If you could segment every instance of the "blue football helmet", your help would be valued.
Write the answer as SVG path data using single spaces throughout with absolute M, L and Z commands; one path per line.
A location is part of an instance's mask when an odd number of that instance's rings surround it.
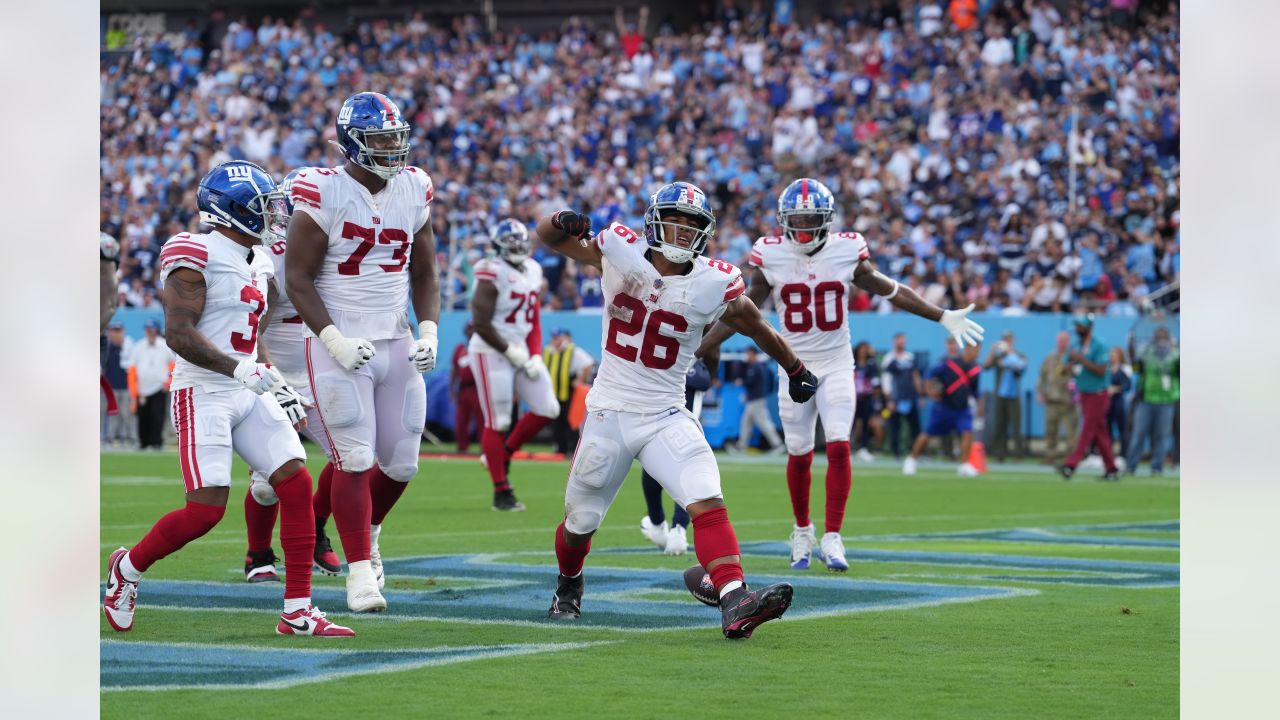
M 288 214 L 284 193 L 278 188 L 273 178 L 260 167 L 250 161 L 237 160 L 224 163 L 211 170 L 200 182 L 197 194 L 197 206 L 203 223 L 230 228 L 257 238 L 262 241 L 274 240 L 273 235 L 282 237 L 287 230 Z
M 390 179 L 406 167 L 411 144 L 409 138 L 410 127 L 394 102 L 381 93 L 363 92 L 351 96 L 344 101 L 336 119 L 337 143 L 348 160 L 386 180 Z
M 658 249 L 670 261 L 676 263 L 686 263 L 704 252 L 708 242 L 715 230 L 716 220 L 704 192 L 691 183 L 679 181 L 663 185 L 652 195 L 644 216 L 644 229 L 646 242 L 652 248 Z M 701 227 L 692 227 L 676 222 L 672 218 L 676 215 L 682 215 L 696 221 Z
M 817 251 L 827 240 L 836 209 L 834 196 L 824 184 L 812 178 L 801 178 L 790 183 L 779 197 L 777 219 L 786 237 L 808 251 Z
M 299 167 L 289 172 L 280 184 L 279 187 L 284 196 L 286 207 L 289 217 L 291 217 L 294 209 L 293 202 L 291 198 L 291 191 L 293 182 L 301 172 L 309 168 L 306 167 Z
M 531 255 L 532 247 L 532 242 L 526 225 L 518 220 L 511 218 L 506 218 L 491 228 L 489 233 L 492 253 L 513 265 L 518 265 Z

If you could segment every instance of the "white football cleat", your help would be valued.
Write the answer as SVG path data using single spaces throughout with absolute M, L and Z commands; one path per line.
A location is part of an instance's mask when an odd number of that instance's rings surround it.
M 376 579 L 379 591 L 385 587 L 385 579 L 381 556 L 378 542 L 380 534 L 380 525 L 371 525 L 371 546 L 370 565 Z
M 815 527 L 811 524 L 803 528 L 795 526 L 790 537 L 791 555 L 791 568 L 799 570 L 804 570 L 808 569 L 813 548 L 816 543 Z
M 903 474 L 908 476 L 915 475 L 917 470 L 917 462 L 914 457 L 908 456 L 905 460 L 903 466 Z
M 835 572 L 844 572 L 849 569 L 841 534 L 829 531 L 822 536 L 820 544 L 820 553 L 828 569 Z
M 664 550 L 664 554 L 670 556 L 676 556 L 685 554 L 688 550 L 687 530 L 684 526 L 674 525 L 669 529 Z
M 283 613 L 276 627 L 276 634 L 319 637 L 352 637 L 356 634 L 349 628 L 328 621 L 325 614 L 312 604 L 304 609 L 288 613 Z
M 858 461 L 868 463 L 873 462 L 875 458 L 873 454 L 864 447 L 858 450 L 855 456 Z
M 109 560 L 109 567 L 106 582 L 106 591 L 103 604 L 104 613 L 110 626 L 118 632 L 127 632 L 132 628 L 138 583 L 126 580 L 119 569 L 120 562 L 128 553 L 127 548 L 121 547 L 112 553 Z
M 353 612 L 380 612 L 385 610 L 387 606 L 385 598 L 381 595 L 369 560 L 348 563 L 348 574 L 346 583 L 348 608 Z
M 958 475 L 962 477 L 977 477 L 979 473 L 975 467 L 967 462 L 962 464 L 958 468 Z
M 669 530 L 668 523 L 664 520 L 662 524 L 655 526 L 646 514 L 641 520 L 640 527 L 643 535 L 660 549 L 666 550 L 668 542 L 667 538 Z

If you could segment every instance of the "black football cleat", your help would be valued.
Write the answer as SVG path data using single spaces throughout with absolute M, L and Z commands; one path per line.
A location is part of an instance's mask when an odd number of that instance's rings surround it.
M 523 511 L 527 508 L 521 503 L 518 500 L 511 489 L 495 491 L 492 507 L 493 511 L 508 512 L 516 512 Z
M 581 615 L 581 602 L 584 590 L 584 577 L 581 573 L 572 579 L 558 574 L 557 581 L 557 586 L 551 606 L 548 612 L 548 618 L 555 620 L 578 620 Z
M 314 569 L 326 575 L 337 576 L 341 571 L 341 563 L 331 544 L 330 540 L 324 532 L 323 528 L 319 528 L 317 533 L 313 556 Z
M 274 554 L 273 550 L 269 549 L 255 552 L 251 551 L 246 554 L 245 569 L 246 581 L 250 583 L 270 582 L 279 580 L 276 568 L 274 564 L 278 559 Z
M 754 630 L 762 623 L 781 617 L 790 606 L 793 594 L 793 588 L 788 582 L 768 586 L 758 591 L 750 591 L 745 585 L 730 592 L 720 599 L 720 606 L 722 613 L 722 628 L 724 636 L 729 639 L 742 639 L 749 638 Z
M 1075 472 L 1075 468 L 1066 464 L 1059 466 L 1058 469 L 1064 480 L 1071 480 Z
M 1115 470 L 1107 472 L 1099 478 L 1100 481 L 1113 482 L 1120 482 L 1120 477 L 1119 472 Z

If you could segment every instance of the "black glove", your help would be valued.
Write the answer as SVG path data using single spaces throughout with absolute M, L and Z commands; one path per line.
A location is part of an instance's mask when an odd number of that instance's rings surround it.
M 808 370 L 798 358 L 794 365 L 786 370 L 790 379 L 788 389 L 790 398 L 796 403 L 805 403 L 814 397 L 818 384 L 816 376 Z
M 711 382 L 711 375 L 709 370 L 702 360 L 695 360 L 687 374 L 686 379 L 686 389 L 694 391 L 705 391 L 710 388 Z
M 580 240 L 591 236 L 592 232 L 590 216 L 570 210 L 564 210 L 553 215 L 551 220 L 552 226 L 562 231 L 572 238 Z

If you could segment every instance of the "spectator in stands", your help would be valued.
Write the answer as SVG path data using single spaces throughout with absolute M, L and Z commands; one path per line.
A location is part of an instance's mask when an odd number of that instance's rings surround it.
M 450 370 L 450 395 L 455 407 L 455 419 L 454 428 L 456 445 L 459 453 L 466 453 L 472 441 L 479 437 L 482 429 L 483 419 L 474 371 L 470 364 L 468 345 L 474 331 L 473 325 L 469 320 L 464 327 L 464 340 L 454 348 Z
M 1128 415 L 1127 396 L 1132 386 L 1132 368 L 1127 364 L 1124 348 L 1112 347 L 1108 371 L 1110 384 L 1107 391 L 1110 397 L 1107 419 L 1108 431 L 1116 448 L 1117 457 L 1126 457 L 1126 448 L 1128 447 L 1127 422 Z
M 889 446 L 896 460 L 901 458 L 900 443 L 902 424 L 906 423 L 910 443 L 920 433 L 919 401 L 922 390 L 922 378 L 915 355 L 906 349 L 907 338 L 905 333 L 894 334 L 892 350 L 885 355 L 881 363 L 882 373 L 882 390 L 891 413 L 888 422 Z
M 1077 339 L 1066 352 L 1080 398 L 1082 420 L 1075 450 L 1067 457 L 1060 469 L 1064 479 L 1071 479 L 1080 461 L 1096 442 L 1104 463 L 1105 472 L 1102 480 L 1119 480 L 1106 419 L 1109 406 L 1107 364 L 1109 360 L 1109 348 L 1093 335 L 1093 314 L 1077 316 L 1074 322 Z
M 1011 435 L 1014 441 L 1016 457 L 1026 456 L 1026 447 L 1022 427 L 1021 396 L 1020 379 L 1027 366 L 1026 356 L 1014 347 L 1014 333 L 1010 330 L 1005 330 L 1000 342 L 996 342 L 983 365 L 984 369 L 995 369 L 995 416 L 993 450 L 996 458 L 1004 463 L 1008 455 L 1008 440 Z
M 101 360 L 102 372 L 110 385 L 119 411 L 118 415 L 105 417 L 104 424 L 106 429 L 103 439 L 105 443 L 112 446 L 134 448 L 137 443 L 137 426 L 129 395 L 127 367 L 129 354 L 132 348 L 133 341 L 125 336 L 123 323 L 113 320 L 107 325 L 106 341 L 104 345 Z
M 1162 474 L 1165 459 L 1172 449 L 1174 418 L 1180 397 L 1180 357 L 1167 328 L 1162 326 L 1155 331 L 1152 342 L 1139 355 L 1135 355 L 1135 371 L 1139 377 L 1135 400 L 1138 404 L 1134 413 L 1134 422 L 1127 449 L 1126 466 L 1129 473 L 1135 473 L 1144 446 L 1149 445 L 1152 475 Z M 1130 352 L 1134 352 L 1131 339 Z
M 745 452 L 750 445 L 752 433 L 757 428 L 761 431 L 769 445 L 770 452 L 781 452 L 785 449 L 770 414 L 767 401 L 770 388 L 770 377 L 764 366 L 759 360 L 757 349 L 753 346 L 747 346 L 745 357 L 740 377 L 734 383 L 744 388 L 745 393 L 743 414 L 741 418 L 738 439 L 735 445 L 726 449 L 738 452 Z
M 150 319 L 144 326 L 144 339 L 140 342 L 133 343 L 127 357 L 128 386 L 131 400 L 130 411 L 137 414 L 140 449 L 163 449 L 164 431 L 169 414 L 169 386 L 172 370 L 176 357 L 161 336 L 159 322 Z
M 1037 401 L 1044 406 L 1044 428 L 1045 450 L 1043 460 L 1046 464 L 1057 465 L 1064 459 L 1067 452 L 1074 447 L 1077 435 L 1076 430 L 1078 424 L 1076 407 L 1072 398 L 1072 378 L 1066 358 L 1070 343 L 1070 333 L 1063 331 L 1057 335 L 1055 349 L 1045 358 L 1040 367 L 1037 386 Z
M 560 404 L 560 412 L 552 426 L 552 431 L 556 452 L 568 455 L 572 453 L 577 444 L 577 431 L 571 426 L 570 417 L 575 392 L 590 385 L 595 362 L 593 357 L 585 350 L 573 343 L 570 331 L 563 328 L 553 328 L 551 334 L 551 342 L 543 351 L 543 358 L 552 382 L 553 389 Z
M 856 455 L 860 461 L 869 462 L 875 459 L 870 449 L 873 442 L 877 447 L 883 444 L 883 419 L 882 412 L 884 408 L 883 395 L 881 391 L 881 374 L 874 349 L 869 342 L 861 341 L 854 347 L 856 403 L 852 437 L 858 438 L 859 448 Z

